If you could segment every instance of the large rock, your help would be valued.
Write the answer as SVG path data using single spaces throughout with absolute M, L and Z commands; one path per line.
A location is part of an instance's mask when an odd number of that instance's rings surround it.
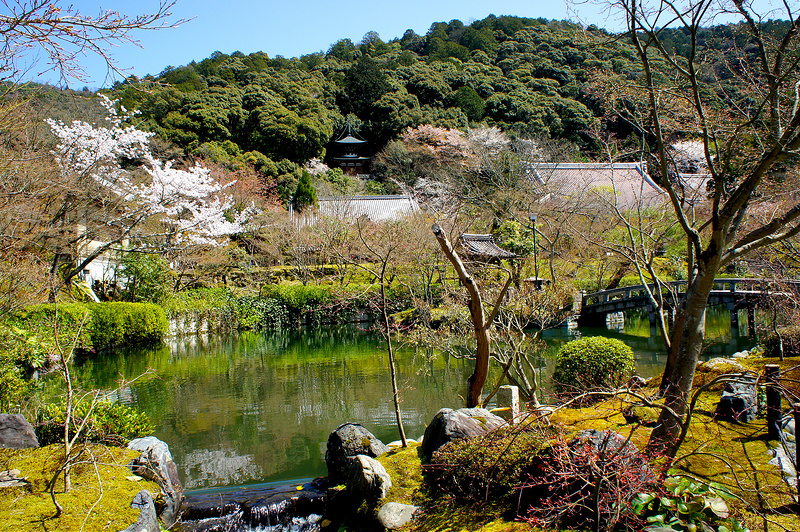
M 714 417 L 719 420 L 724 420 L 736 422 L 750 422 L 756 419 L 757 411 L 757 400 L 756 377 L 752 375 L 741 374 L 737 376 L 735 381 L 726 383 L 724 391 L 715 411 Z
M 390 449 L 364 427 L 355 423 L 345 423 L 332 432 L 328 439 L 325 457 L 329 478 L 333 484 L 342 483 L 347 477 L 350 464 L 349 458 L 361 455 L 376 458 Z
M 151 437 L 133 439 L 127 447 L 140 452 L 140 456 L 132 461 L 129 466 L 135 474 L 159 483 L 165 502 L 165 507 L 161 510 L 160 517 L 166 528 L 172 527 L 177 520 L 183 498 L 183 489 L 178 476 L 177 468 L 173 460 L 167 444 L 157 438 Z
M 367 502 L 370 508 L 374 508 L 380 500 L 384 498 L 392 486 L 391 478 L 382 465 L 376 460 L 365 455 L 359 455 L 349 458 L 349 464 L 346 486 L 349 497 L 356 507 L 363 499 Z
M 425 431 L 421 448 L 423 459 L 427 461 L 439 448 L 452 441 L 465 438 L 472 438 L 486 434 L 506 424 L 506 421 L 485 409 L 475 408 L 464 408 L 457 410 L 443 408 L 435 415 Z
M 32 426 L 21 414 L 0 414 L 0 448 L 21 449 L 39 447 L 39 443 Z
M 378 522 L 385 528 L 391 530 L 399 529 L 406 525 L 413 517 L 418 508 L 417 506 L 410 505 L 393 502 L 391 502 L 382 506 L 377 515 Z
M 120 532 L 158 532 L 160 529 L 154 503 L 150 493 L 146 490 L 141 490 L 134 498 L 130 507 L 140 509 L 140 514 L 136 522 Z
M 626 437 L 619 433 L 609 430 L 588 429 L 580 432 L 568 445 L 573 451 L 579 450 L 584 453 L 597 457 L 597 461 L 601 464 L 613 464 L 614 469 L 626 471 L 626 482 L 639 483 L 645 485 L 655 483 L 656 478 L 646 459 L 635 445 Z

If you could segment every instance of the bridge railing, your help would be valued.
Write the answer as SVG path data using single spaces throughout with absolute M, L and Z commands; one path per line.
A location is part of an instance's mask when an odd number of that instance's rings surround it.
M 788 286 L 796 293 L 800 293 L 800 280 L 783 280 L 752 278 L 717 278 L 711 291 L 719 294 L 720 292 L 735 293 L 767 293 L 779 291 L 784 291 Z M 646 296 L 645 285 L 639 285 L 617 288 L 582 295 L 582 308 L 608 303 L 614 301 L 619 301 Z M 685 290 L 686 281 L 679 280 L 665 283 L 670 289 L 681 295 Z M 656 289 L 656 284 L 647 284 L 651 291 Z

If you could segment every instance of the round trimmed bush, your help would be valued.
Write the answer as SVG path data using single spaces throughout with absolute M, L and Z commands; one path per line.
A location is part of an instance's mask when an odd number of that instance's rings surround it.
M 619 340 L 602 337 L 588 337 L 569 342 L 563 345 L 556 356 L 556 363 L 553 375 L 554 392 L 562 397 L 573 397 L 587 391 L 618 387 L 629 379 L 634 370 L 634 356 L 631 348 Z

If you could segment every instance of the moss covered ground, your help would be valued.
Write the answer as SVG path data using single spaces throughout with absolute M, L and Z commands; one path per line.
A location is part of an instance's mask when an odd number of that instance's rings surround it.
M 772 456 L 769 451 L 778 444 L 767 439 L 766 420 L 760 417 L 752 423 L 742 424 L 714 420 L 712 414 L 722 390 L 716 389 L 700 394 L 687 437 L 671 469 L 671 473 L 689 476 L 708 482 L 716 482 L 728 488 L 736 498 L 728 503 L 734 515 L 752 531 L 800 531 L 800 518 L 795 504 L 796 490 L 785 484 L 777 467 L 768 463 Z M 422 469 L 416 445 L 405 449 L 397 449 L 379 458 L 393 479 L 394 485 L 386 500 L 422 506 L 423 511 L 410 526 L 409 531 L 479 531 L 488 532 L 541 530 L 530 525 L 509 519 L 508 507 L 491 500 L 468 503 L 445 496 L 434 496 L 424 483 Z M 630 400 L 611 399 L 590 406 L 559 410 L 551 417 L 551 422 L 560 426 L 567 434 L 590 428 L 615 430 L 630 438 L 640 449 L 644 449 L 652 429 L 645 424 L 628 422 L 622 412 L 631 409 Z M 796 369 L 798 360 L 781 361 L 765 358 L 753 358 L 740 361 L 743 365 L 757 373 L 763 373 L 763 364 L 776 363 L 781 366 L 787 380 L 800 381 L 800 370 Z M 701 385 L 726 370 L 723 366 L 714 371 L 699 371 L 698 381 Z M 656 391 L 644 389 L 644 393 Z
M 73 468 L 71 477 L 72 487 L 69 493 L 64 493 L 63 476 L 56 484 L 56 498 L 65 511 L 60 517 L 54 518 L 55 510 L 48 488 L 48 483 L 64 455 L 63 445 L 53 445 L 42 448 L 20 450 L 0 449 L 0 470 L 19 469 L 21 476 L 31 484 L 26 488 L 0 488 L 0 529 L 18 532 L 91 531 L 120 530 L 137 521 L 140 512 L 131 508 L 130 503 L 140 490 L 147 489 L 155 499 L 159 492 L 157 484 L 142 479 L 133 475 L 125 465 L 139 453 L 127 449 L 97 445 L 88 446 L 77 465 Z

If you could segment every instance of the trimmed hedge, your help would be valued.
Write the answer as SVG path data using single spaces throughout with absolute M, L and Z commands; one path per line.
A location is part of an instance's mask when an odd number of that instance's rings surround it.
M 60 342 L 66 347 L 74 342 L 78 349 L 89 350 L 93 349 L 97 350 L 120 345 L 150 344 L 161 342 L 168 331 L 168 324 L 164 310 L 158 305 L 146 303 L 111 302 L 113 303 L 83 303 L 34 305 L 14 314 L 10 320 L 17 327 L 33 332 L 47 345 L 55 341 L 54 334 L 58 333 Z
M 592 390 L 615 388 L 627 381 L 634 371 L 634 355 L 631 348 L 619 340 L 602 337 L 586 337 L 563 344 L 557 355 L 553 379 L 555 393 L 562 397 L 573 397 Z
M 108 303 L 95 303 L 87 305 L 91 313 L 92 320 L 91 335 L 92 346 L 96 349 L 100 349 L 120 345 L 130 345 L 153 344 L 161 342 L 167 333 L 169 328 L 168 323 L 164 309 L 156 304 L 144 303 L 110 302 Z

